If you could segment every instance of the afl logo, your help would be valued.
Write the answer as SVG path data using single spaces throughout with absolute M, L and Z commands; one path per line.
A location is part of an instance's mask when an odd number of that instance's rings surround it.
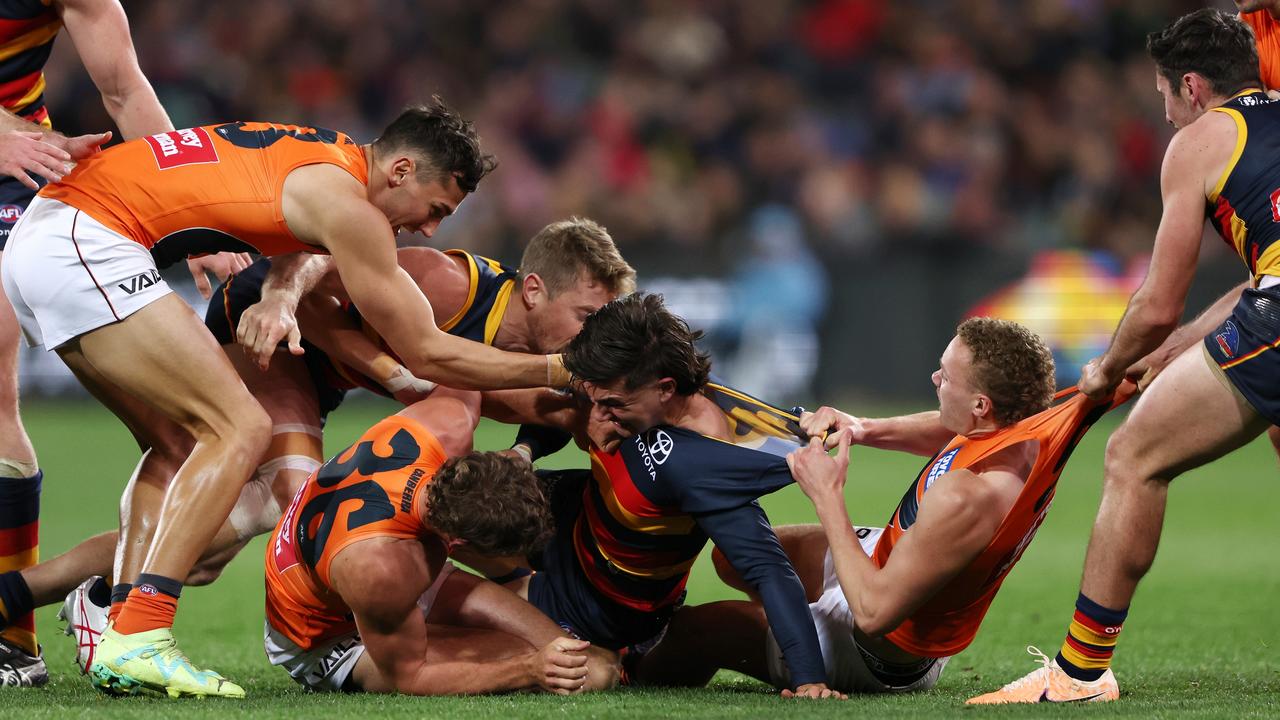
M 23 211 L 23 207 L 13 204 L 0 205 L 0 222 L 9 223 L 16 223 L 20 218 Z
M 662 465 L 669 457 L 674 445 L 673 440 L 665 431 L 657 430 L 652 435 L 647 445 L 651 458 L 656 465 Z

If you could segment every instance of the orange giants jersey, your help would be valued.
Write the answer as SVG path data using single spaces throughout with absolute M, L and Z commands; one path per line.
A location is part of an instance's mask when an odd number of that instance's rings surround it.
M 1237 130 L 1235 149 L 1214 190 L 1207 199 L 1206 211 L 1216 231 L 1244 261 L 1255 281 L 1264 275 L 1280 275 L 1280 161 L 1280 105 L 1259 90 L 1249 90 L 1239 94 L 1221 106 L 1210 110 L 1228 115 L 1234 120 Z
M 187 256 L 225 251 L 251 252 L 269 256 L 299 251 L 324 252 L 323 248 L 301 243 L 286 226 L 282 208 L 282 186 L 289 173 L 300 166 L 319 163 L 336 164 L 364 184 L 368 180 L 365 151 L 345 134 L 326 129 L 266 123 L 235 122 L 167 132 L 120 144 L 79 162 L 71 173 L 38 193 L 77 208 L 110 228 L 148 248 L 161 268 Z
M 422 505 L 416 500 L 447 457 L 436 438 L 418 423 L 402 416 L 390 416 L 372 427 L 351 447 L 331 459 L 307 480 L 283 515 L 270 540 L 265 559 L 267 621 L 305 651 L 319 641 L 353 631 L 356 627 L 349 608 L 330 583 L 330 568 L 334 557 L 353 542 L 378 537 L 429 539 L 435 537 L 421 513 Z
M 986 548 L 971 563 L 886 637 L 901 649 L 926 657 L 944 657 L 956 654 L 969 645 L 1005 576 L 1019 559 L 1047 514 L 1059 477 L 1072 450 L 1089 427 L 1108 410 L 1126 401 L 1134 390 L 1127 382 L 1113 399 L 1094 402 L 1072 388 L 1058 393 L 1058 399 L 1073 396 L 1046 410 L 980 439 L 958 436 L 929 461 L 908 490 L 884 530 L 871 558 L 879 568 L 885 566 L 897 542 L 910 530 L 933 482 L 949 471 L 974 467 L 1001 451 L 1025 440 L 1039 444 L 1037 458 L 1020 494 Z
M 1241 19 L 1253 29 L 1259 58 L 1260 77 L 1266 88 L 1280 89 L 1280 22 L 1273 18 L 1267 9 L 1239 15 Z
M 25 120 L 47 127 L 51 126 L 44 100 L 45 80 L 42 70 L 48 59 L 62 23 L 50 0 L 0 0 L 0 106 Z

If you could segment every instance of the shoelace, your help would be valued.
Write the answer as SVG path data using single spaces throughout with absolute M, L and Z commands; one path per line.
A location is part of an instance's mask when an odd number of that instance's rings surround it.
M 1039 670 L 1048 670 L 1052 664 L 1053 660 L 1034 645 L 1028 645 L 1026 651 L 1042 664 L 1042 668 L 1032 672 L 1004 686 L 1002 690 L 1014 690 L 1026 684 L 1034 678 L 1038 678 L 1040 674 Z

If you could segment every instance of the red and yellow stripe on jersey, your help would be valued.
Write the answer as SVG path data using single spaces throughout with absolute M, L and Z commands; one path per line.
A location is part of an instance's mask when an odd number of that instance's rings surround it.
M 43 70 L 63 23 L 49 0 L 0 0 L 0 106 L 22 118 L 47 128 L 51 125 L 44 99 L 45 81 Z
M 1236 125 L 1236 143 L 1232 154 L 1214 189 L 1207 198 L 1207 213 L 1215 230 L 1245 263 L 1256 282 L 1263 275 L 1280 275 L 1280 205 L 1280 165 L 1275 162 L 1280 153 L 1280 105 L 1259 90 L 1251 89 L 1237 95 L 1223 105 L 1211 110 L 1231 117 Z
M 1095 403 L 1072 388 L 1058 393 L 1059 404 L 981 439 L 957 436 L 925 466 L 905 495 L 882 534 L 872 557 L 878 567 L 885 567 L 897 542 L 910 530 L 933 482 L 949 471 L 973 467 L 997 453 L 1016 444 L 1028 441 L 1038 444 L 1037 458 L 1020 494 L 985 549 L 958 574 L 886 637 L 901 649 L 925 657 L 948 657 L 961 651 L 971 643 L 990 604 L 1006 576 L 1028 546 L 1047 513 L 1061 473 L 1070 454 L 1087 429 L 1108 410 L 1126 401 L 1134 391 L 1132 384 L 1126 383 L 1114 398 Z
M 253 252 L 268 256 L 300 251 L 320 252 L 324 249 L 300 242 L 285 223 L 282 206 L 283 183 L 291 171 L 304 165 L 324 163 L 339 166 L 364 185 L 369 180 L 365 150 L 345 134 L 325 129 L 282 124 L 237 122 L 177 130 L 122 143 L 80 161 L 71 173 L 38 193 L 76 207 L 113 230 L 149 249 L 160 267 L 192 255 L 224 251 Z
M 434 535 L 422 514 L 423 504 L 418 499 L 447 457 L 438 440 L 421 424 L 402 416 L 390 416 L 372 427 L 353 445 L 327 462 L 305 482 L 283 515 L 271 537 L 265 557 L 267 619 L 271 626 L 305 650 L 321 641 L 353 631 L 356 627 L 349 608 L 333 588 L 330 579 L 330 565 L 339 552 L 357 541 L 377 537 L 430 539 Z

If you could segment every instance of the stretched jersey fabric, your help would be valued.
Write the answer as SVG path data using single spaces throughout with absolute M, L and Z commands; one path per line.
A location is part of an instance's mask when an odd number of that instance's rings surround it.
M 1280 105 L 1259 90 L 1248 90 L 1239 94 L 1223 105 L 1212 110 L 1232 117 L 1237 127 L 1237 137 L 1234 152 L 1208 201 L 1207 212 L 1216 231 L 1244 261 L 1255 280 L 1264 275 L 1280 275 L 1280 184 Z
M 1104 413 L 1128 400 L 1136 389 L 1126 382 L 1113 397 L 1094 402 L 1072 388 L 1057 393 L 1059 404 L 981 439 L 957 436 L 925 465 L 902 499 L 878 541 L 872 560 L 879 567 L 885 567 L 896 544 L 910 529 L 932 483 L 947 472 L 975 466 L 999 452 L 1024 441 L 1038 443 L 1038 454 L 1022 490 L 985 549 L 961 572 L 886 637 L 898 647 L 923 657 L 948 657 L 961 651 L 971 643 L 989 606 L 1004 579 L 1030 543 L 1047 514 L 1061 472 L 1081 437 Z
M 574 551 L 585 576 L 595 590 L 618 604 L 641 611 L 653 611 L 676 604 L 685 589 L 691 566 L 710 538 L 749 584 L 756 588 L 797 685 L 822 681 L 824 674 L 816 634 L 803 589 L 757 499 L 793 482 L 784 457 L 801 444 L 797 417 L 717 383 L 710 383 L 703 392 L 723 410 L 734 441 L 727 442 L 674 426 L 661 426 L 624 441 L 615 453 L 590 448 L 593 481 L 583 491 L 583 509 L 573 528 Z
M 1260 10 L 1250 13 L 1241 13 L 1240 18 L 1253 29 L 1259 60 L 1259 67 L 1261 79 L 1265 87 L 1280 90 L 1280 23 L 1271 16 L 1269 10 Z
M 356 541 L 377 537 L 430 539 L 434 534 L 425 521 L 417 498 L 447 458 L 437 439 L 419 423 L 401 416 L 391 416 L 374 425 L 353 445 L 326 462 L 300 489 L 274 530 L 265 555 L 267 622 L 305 651 L 320 641 L 354 631 L 355 625 L 350 609 L 331 585 L 329 571 L 334 556 Z
M 2 0 L 0 4 L 0 106 L 25 120 L 50 128 L 51 124 L 45 103 L 44 94 L 46 83 L 42 70 L 50 55 L 54 41 L 62 26 L 62 22 L 49 0 Z
M 450 334 L 491 346 L 505 314 L 519 272 L 494 260 L 459 249 L 450 249 L 443 253 L 464 261 L 469 273 L 468 296 L 459 310 L 451 317 L 439 325 L 440 329 Z M 339 390 L 348 390 L 361 387 L 385 396 L 390 396 L 380 384 L 346 365 L 325 356 L 325 380 L 328 385 Z M 377 331 L 363 318 L 355 304 L 347 303 L 346 309 L 352 319 L 370 339 L 392 357 L 399 358 Z
M 148 248 L 161 268 L 191 255 L 228 251 L 251 252 L 269 256 L 301 251 L 324 253 L 324 249 L 298 241 L 285 222 L 282 206 L 283 184 L 290 171 L 305 165 L 323 163 L 339 166 L 363 184 L 369 180 L 365 151 L 345 134 L 321 128 L 265 123 L 236 122 L 172 131 L 125 142 L 78 162 L 72 173 L 40 190 L 40 195 L 59 200 L 82 211 L 112 230 Z

